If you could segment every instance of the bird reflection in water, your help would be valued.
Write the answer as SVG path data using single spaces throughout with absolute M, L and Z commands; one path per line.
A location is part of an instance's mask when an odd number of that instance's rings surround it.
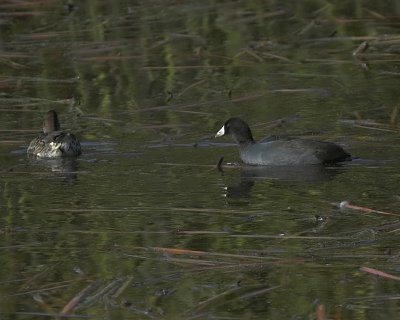
M 296 183 L 316 183 L 328 181 L 332 179 L 343 171 L 341 166 L 329 167 L 315 165 L 295 167 L 291 166 L 286 167 L 284 166 L 277 167 L 259 166 L 247 166 L 245 165 L 240 167 L 240 179 L 239 183 L 225 187 L 224 194 L 225 197 L 235 199 L 248 198 L 251 190 L 257 181 L 264 180 L 269 180 Z
M 32 166 L 43 167 L 48 171 L 54 174 L 55 176 L 63 178 L 67 181 L 73 181 L 77 179 L 78 173 L 78 160 L 74 157 L 50 158 L 38 158 L 34 156 L 28 156 L 29 162 Z

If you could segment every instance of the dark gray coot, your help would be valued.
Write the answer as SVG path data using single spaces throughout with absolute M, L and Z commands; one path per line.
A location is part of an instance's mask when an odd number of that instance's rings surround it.
M 239 146 L 240 159 L 246 164 L 253 165 L 285 166 L 302 165 L 334 164 L 338 162 L 351 160 L 350 154 L 343 150 L 341 146 L 331 142 L 325 142 L 306 139 L 275 140 L 267 142 L 255 142 L 250 129 L 247 123 L 241 119 L 235 117 L 227 120 L 221 129 L 217 133 L 215 137 L 227 135 L 231 135 L 233 139 Z

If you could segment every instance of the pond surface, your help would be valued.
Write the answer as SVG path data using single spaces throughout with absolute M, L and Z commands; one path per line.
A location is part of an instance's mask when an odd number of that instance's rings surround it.
M 400 24 L 400 5 L 398 1 L 285 1 L 69 1 L 34 0 L 0 2 L 0 101 L 1 237 L 0 319 L 39 319 L 66 316 L 74 318 L 121 319 L 393 319 L 400 317 L 399 290 L 400 140 L 399 136 Z M 240 116 L 248 121 L 257 140 L 270 135 L 311 138 L 339 142 L 356 160 L 332 168 L 258 168 L 241 166 L 237 149 L 229 138 L 213 139 L 217 130 L 231 116 Z M 43 116 L 50 108 L 58 111 L 62 127 L 75 133 L 82 142 L 83 154 L 76 160 L 39 160 L 27 158 L 25 151 L 31 139 L 40 132 Z M 346 200 L 355 207 L 339 210 L 336 204 Z M 222 171 L 216 168 L 223 156 Z

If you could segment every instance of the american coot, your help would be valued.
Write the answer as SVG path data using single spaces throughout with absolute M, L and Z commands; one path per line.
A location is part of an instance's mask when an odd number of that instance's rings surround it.
M 254 141 L 251 131 L 247 123 L 239 118 L 230 118 L 217 133 L 215 137 L 222 136 L 228 134 L 238 143 L 240 156 L 243 162 L 250 165 L 269 165 L 273 166 L 282 165 L 280 166 L 301 165 L 331 164 L 351 159 L 351 156 L 338 145 L 334 143 L 303 139 L 281 140 L 276 140 L 263 143 Z
M 27 151 L 28 154 L 32 154 L 38 157 L 51 158 L 67 156 L 77 156 L 81 154 L 81 147 L 79 142 L 73 134 L 66 132 L 60 131 L 60 126 L 57 114 L 53 109 L 47 112 L 43 125 L 43 133 L 31 141 Z

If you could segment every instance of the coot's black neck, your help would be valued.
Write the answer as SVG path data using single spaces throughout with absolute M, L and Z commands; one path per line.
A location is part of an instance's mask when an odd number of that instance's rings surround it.
M 248 134 L 244 135 L 238 135 L 232 134 L 233 138 L 237 144 L 242 145 L 250 145 L 255 143 L 255 142 L 250 131 L 249 130 Z

